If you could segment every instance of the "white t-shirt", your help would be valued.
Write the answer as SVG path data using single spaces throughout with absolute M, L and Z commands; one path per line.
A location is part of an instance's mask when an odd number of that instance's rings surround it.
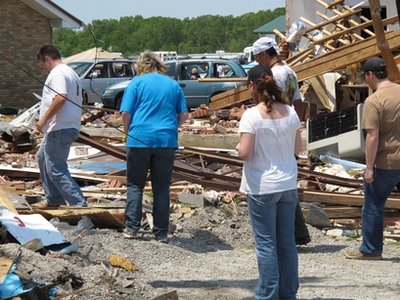
M 73 69 L 64 64 L 59 64 L 51 70 L 47 78 L 43 89 L 40 110 L 40 116 L 41 118 L 50 106 L 57 93 L 62 94 L 66 94 L 68 99 L 60 111 L 52 118 L 48 121 L 43 130 L 45 132 L 47 132 L 70 128 L 80 129 L 80 120 L 82 109 L 81 110 L 82 100 L 82 91 L 79 78 Z
M 271 68 L 273 75 L 274 78 L 277 83 L 277 84 L 285 93 L 289 98 L 291 101 L 296 100 L 300 100 L 301 96 L 299 90 L 297 77 L 293 70 L 288 66 L 286 64 L 282 65 L 276 64 Z
M 287 106 L 288 116 L 280 119 L 263 119 L 260 112 L 256 106 L 245 111 L 241 119 L 239 129 L 239 133 L 250 133 L 255 135 L 254 152 L 251 159 L 244 162 L 243 173 L 240 190 L 242 193 L 257 195 L 268 194 L 295 189 L 297 188 L 297 163 L 294 154 L 296 133 L 300 126 L 300 121 L 293 107 Z

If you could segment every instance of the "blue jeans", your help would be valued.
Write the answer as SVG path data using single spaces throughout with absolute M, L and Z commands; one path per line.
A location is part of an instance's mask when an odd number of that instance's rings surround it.
M 147 178 L 147 172 L 150 170 L 151 181 L 153 194 L 153 204 L 154 234 L 158 237 L 166 237 L 168 233 L 170 210 L 170 186 L 175 152 L 175 148 L 127 148 L 127 202 L 125 212 L 125 225 L 131 231 L 136 232 L 140 229 L 142 216 L 142 201 L 143 191 Z
M 259 278 L 255 293 L 255 299 L 259 300 L 270 299 L 296 299 L 296 294 L 299 286 L 298 275 L 298 264 L 297 251 L 295 243 L 294 226 L 295 212 L 298 199 L 297 190 L 288 190 L 290 191 L 279 192 L 271 194 L 259 195 L 247 195 L 250 220 L 252 225 L 256 246 L 256 255 L 258 264 Z
M 391 170 L 374 168 L 374 181 L 369 184 L 364 182 L 364 204 L 362 210 L 362 243 L 359 249 L 361 253 L 373 255 L 381 255 L 383 250 L 383 240 L 384 218 L 384 206 L 389 195 L 394 188 L 400 181 L 400 170 Z
M 67 203 L 76 206 L 87 206 L 86 202 L 78 184 L 72 178 L 68 169 L 67 160 L 72 143 L 78 138 L 79 134 L 78 130 L 70 128 L 46 133 L 43 138 L 42 142 L 37 154 L 40 172 L 41 181 L 43 186 L 46 198 L 49 206 L 55 206 L 63 205 Z

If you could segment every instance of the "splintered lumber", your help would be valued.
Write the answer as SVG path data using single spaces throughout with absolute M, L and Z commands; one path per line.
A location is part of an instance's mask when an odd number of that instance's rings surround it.
M 200 78 L 196 80 L 199 82 L 245 82 L 247 81 L 247 77 L 223 77 L 221 78 Z
M 332 33 L 332 35 L 325 37 L 321 39 L 315 40 L 311 43 L 315 45 L 322 44 L 332 39 L 334 39 L 340 36 L 348 34 L 360 29 L 371 26 L 373 25 L 373 21 L 371 20 L 360 24 L 356 26 L 351 27 L 344 30 L 339 31 L 335 33 Z M 382 20 L 382 22 L 384 26 L 397 23 L 398 21 L 398 16 L 394 16 L 389 18 Z M 355 36 L 354 33 L 353 36 Z
M 310 78 L 309 81 L 311 85 L 311 86 L 315 93 L 321 105 L 325 108 L 331 110 L 331 105 L 329 97 L 329 92 L 327 89 L 326 85 L 322 76 L 315 76 L 317 77 Z
M 124 228 L 124 208 L 119 209 L 115 208 L 106 209 L 100 208 L 63 208 L 61 207 L 48 209 L 50 208 L 43 209 L 33 208 L 34 213 L 40 214 L 44 217 L 49 220 L 53 218 L 57 218 L 63 222 L 67 222 L 71 224 L 77 224 L 83 216 L 87 216 L 97 228 L 111 228 L 120 229 Z M 31 213 L 33 212 L 20 211 L 21 214 Z
M 368 38 L 368 39 L 347 45 L 334 50 L 298 65 L 292 66 L 297 75 L 299 82 L 315 76 L 328 72 L 344 68 L 350 64 L 363 61 L 373 56 L 379 55 L 380 51 L 376 44 L 376 38 Z M 400 30 L 394 30 L 396 31 L 389 32 L 385 34 L 386 39 L 391 50 L 400 47 Z
M 6 207 L 8 210 L 16 214 L 18 214 L 18 213 L 11 201 L 10 201 L 8 193 L 10 193 L 6 191 L 6 190 L 0 187 L 0 206 Z
M 363 206 L 364 196 L 362 195 L 345 194 L 332 192 L 326 192 L 306 190 L 299 190 L 299 197 L 301 201 L 308 202 L 339 205 L 359 206 L 359 207 Z M 389 197 L 386 202 L 385 208 L 390 209 L 400 209 L 400 197 Z
M 341 15 L 331 18 L 327 18 L 327 21 L 314 25 L 313 26 L 306 29 L 306 32 L 310 32 L 317 29 L 321 29 L 323 27 L 330 24 L 335 23 L 342 20 L 347 18 L 353 15 L 361 13 L 362 9 L 360 8 L 353 11 L 345 13 Z
M 286 63 L 291 67 L 296 64 L 303 61 L 308 58 L 309 55 L 313 53 L 314 50 L 313 47 L 309 47 L 288 58 L 287 60 L 286 58 Z
M 224 108 L 250 100 L 251 98 L 250 92 L 247 87 L 243 86 L 243 87 L 233 89 L 216 95 L 212 97 L 209 106 L 212 109 L 219 109 Z
M 326 213 L 329 219 L 345 219 L 352 218 L 350 219 L 362 217 L 361 216 L 361 207 L 323 207 L 324 212 Z M 303 214 L 306 216 L 308 212 L 308 208 L 302 208 Z
M 394 57 L 390 50 L 388 43 L 385 38 L 385 34 L 382 21 L 380 15 L 380 8 L 381 8 L 379 0 L 369 0 L 371 15 L 372 17 L 374 30 L 376 35 L 376 39 L 378 47 L 381 52 L 382 56 L 386 62 L 389 80 L 397 82 L 400 80 L 400 73 L 395 63 Z
M 5 275 L 7 275 L 11 268 L 14 262 L 14 260 L 0 254 L 0 283 L 2 279 Z

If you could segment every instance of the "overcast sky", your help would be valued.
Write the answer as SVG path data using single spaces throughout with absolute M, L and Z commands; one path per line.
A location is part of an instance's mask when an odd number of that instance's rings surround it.
M 160 16 L 178 18 L 182 19 L 186 17 L 192 18 L 206 14 L 227 16 L 228 15 L 238 16 L 250 12 L 256 12 L 260 10 L 274 9 L 278 7 L 285 7 L 285 0 L 184 0 L 147 0 L 143 1 L 135 0 L 51 0 L 55 3 L 85 23 L 90 23 L 96 19 L 118 19 L 124 16 L 133 16 L 140 15 L 146 18 L 153 16 Z

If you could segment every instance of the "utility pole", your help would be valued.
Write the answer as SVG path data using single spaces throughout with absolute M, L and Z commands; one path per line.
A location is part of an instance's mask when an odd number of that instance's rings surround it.
M 369 0 L 370 10 L 373 23 L 374 31 L 376 38 L 378 48 L 381 52 L 382 56 L 385 61 L 387 66 L 388 76 L 390 80 L 396 82 L 400 83 L 400 73 L 395 62 L 393 55 L 389 47 L 385 36 L 384 27 L 382 21 L 380 12 L 381 8 L 380 0 Z M 397 7 L 399 10 L 399 4 L 400 0 L 396 0 Z

